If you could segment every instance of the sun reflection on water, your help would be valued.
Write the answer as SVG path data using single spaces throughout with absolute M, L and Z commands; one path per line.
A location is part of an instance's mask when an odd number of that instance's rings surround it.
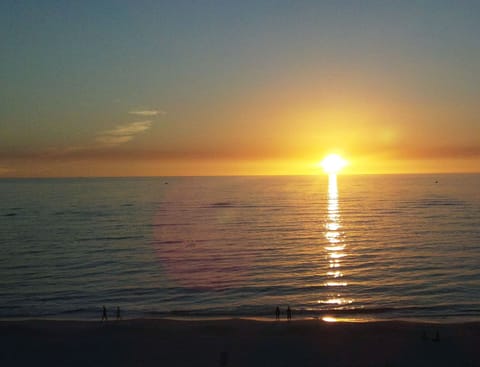
M 342 230 L 338 196 L 337 178 L 335 174 L 329 174 L 328 194 L 327 219 L 325 226 L 325 237 L 329 243 L 324 247 L 329 264 L 329 269 L 326 273 L 326 279 L 324 286 L 333 291 L 327 294 L 327 299 L 319 302 L 320 303 L 332 305 L 340 307 L 351 304 L 354 300 L 346 299 L 338 292 L 339 287 L 345 287 L 349 284 L 342 279 L 344 275 L 342 269 L 342 259 L 347 256 L 345 239 Z

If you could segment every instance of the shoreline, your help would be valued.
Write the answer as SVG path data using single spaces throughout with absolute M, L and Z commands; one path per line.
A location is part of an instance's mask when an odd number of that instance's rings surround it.
M 480 322 L 445 324 L 398 321 L 350 322 L 325 322 L 318 320 L 266 321 L 238 318 L 218 320 L 130 319 L 117 321 L 113 320 L 107 322 L 95 321 L 48 320 L 0 321 L 0 342 L 4 351 L 0 356 L 0 365 L 32 366 L 55 365 L 83 366 L 90 365 L 115 366 L 261 366 L 420 366 L 430 365 L 441 366 L 480 366 Z
M 310 322 L 341 323 L 402 323 L 421 324 L 444 325 L 480 324 L 480 317 L 461 316 L 426 317 L 399 317 L 395 318 L 363 317 L 355 315 L 351 317 L 325 313 L 327 314 L 320 316 L 293 316 L 292 322 L 306 321 Z M 210 316 L 200 315 L 202 316 L 140 316 L 122 317 L 120 321 L 156 321 L 169 320 L 183 322 L 221 321 L 238 320 L 255 321 L 269 323 L 288 322 L 286 316 L 282 316 L 279 321 L 273 316 L 218 316 L 214 315 Z M 29 317 L 10 317 L 0 318 L 0 323 L 32 322 L 41 321 L 66 322 L 102 322 L 101 317 L 81 317 L 43 316 L 31 316 Z M 111 315 L 107 322 L 113 322 L 118 321 L 114 315 Z

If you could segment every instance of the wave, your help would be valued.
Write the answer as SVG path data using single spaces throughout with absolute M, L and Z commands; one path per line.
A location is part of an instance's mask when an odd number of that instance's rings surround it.
M 428 320 L 433 319 L 453 317 L 480 317 L 480 308 L 476 307 L 459 310 L 452 309 L 448 307 L 402 307 L 340 308 L 311 309 L 298 307 L 291 307 L 293 315 L 298 318 L 320 318 L 324 316 L 351 317 L 363 317 L 368 316 L 369 319 L 395 319 L 412 318 Z M 143 316 L 162 317 L 223 317 L 227 318 L 234 317 L 273 317 L 276 305 L 262 306 L 252 306 L 254 305 L 235 308 L 199 309 L 181 309 L 166 311 L 145 311 Z M 285 312 L 286 308 L 284 304 L 280 311 Z
M 140 236 L 114 236 L 94 237 L 90 237 L 80 238 L 76 239 L 77 242 L 92 241 L 111 241 L 120 240 L 137 239 L 141 239 L 146 238 L 142 235 L 138 235 Z
M 273 317 L 277 304 L 263 305 L 242 305 L 234 307 L 213 307 L 161 310 L 145 307 L 128 308 L 123 306 L 118 300 L 110 299 L 108 300 L 99 300 L 98 306 L 79 307 L 62 309 L 58 308 L 50 310 L 28 309 L 24 307 L 0 306 L 0 318 L 5 319 L 13 318 L 56 317 L 72 316 L 78 318 L 97 318 L 100 314 L 102 305 L 106 305 L 111 315 L 119 304 L 123 316 L 127 318 L 142 318 L 146 317 L 161 318 L 175 317 L 204 318 L 219 317 L 223 318 L 242 317 Z M 422 306 L 400 307 L 355 307 L 312 309 L 313 308 L 291 306 L 294 317 L 301 318 L 320 318 L 325 316 L 344 317 L 366 317 L 371 320 L 380 319 L 402 319 L 411 318 L 429 320 L 443 318 L 480 318 L 480 307 L 469 305 L 458 309 L 447 306 Z M 281 313 L 286 312 L 286 305 L 280 305 Z
M 264 204 L 266 205 L 252 204 L 243 204 L 231 202 L 215 202 L 211 204 L 206 206 L 205 208 L 250 208 L 254 209 L 256 208 L 275 209 L 294 208 L 296 207 L 292 205 L 286 206 L 288 205 L 270 205 Z

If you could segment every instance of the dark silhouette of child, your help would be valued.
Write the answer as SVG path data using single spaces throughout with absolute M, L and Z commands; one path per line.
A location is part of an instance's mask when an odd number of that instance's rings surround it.
M 276 320 L 279 320 L 280 318 L 280 309 L 277 305 L 275 313 L 276 317 Z
M 427 340 L 428 340 L 427 334 L 425 330 L 423 330 L 422 335 L 422 340 L 426 341 Z
M 220 354 L 220 366 L 222 367 L 226 367 L 228 364 L 228 355 L 227 351 L 222 351 Z
M 105 306 L 103 306 L 102 319 L 102 321 L 108 321 L 107 311 Z
M 290 308 L 288 305 L 287 310 L 287 320 L 291 320 L 292 318 L 292 313 Z
M 121 320 L 121 315 L 120 308 L 121 307 L 117 306 L 116 315 L 116 320 Z

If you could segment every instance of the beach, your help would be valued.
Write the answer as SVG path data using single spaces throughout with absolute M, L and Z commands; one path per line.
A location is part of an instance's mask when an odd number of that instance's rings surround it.
M 235 366 L 466 366 L 480 366 L 480 323 L 441 324 L 394 321 L 364 322 L 326 322 L 321 320 L 263 321 L 245 319 L 205 320 L 136 319 L 117 321 L 60 321 L 46 320 L 0 321 L 0 337 L 2 348 L 0 365 L 5 366 Z

